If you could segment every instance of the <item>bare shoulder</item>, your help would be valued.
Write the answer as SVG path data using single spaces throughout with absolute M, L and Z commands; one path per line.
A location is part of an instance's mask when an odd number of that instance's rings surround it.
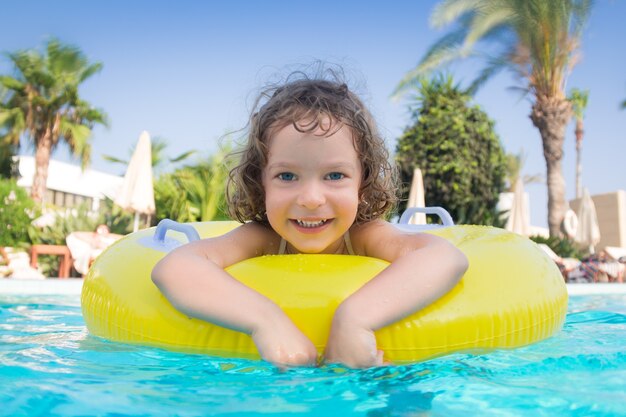
M 223 235 L 205 239 L 186 245 L 187 249 L 212 261 L 224 268 L 237 262 L 254 257 L 269 254 L 275 254 L 279 245 L 280 237 L 268 226 L 254 222 L 250 222 L 242 225 Z
M 393 224 L 383 220 L 378 219 L 373 221 L 358 225 L 354 225 L 350 231 L 355 251 L 359 254 L 387 260 L 391 262 L 409 252 L 420 249 L 427 246 L 436 244 L 449 245 L 446 240 L 432 234 L 416 232 L 407 232 L 400 229 Z

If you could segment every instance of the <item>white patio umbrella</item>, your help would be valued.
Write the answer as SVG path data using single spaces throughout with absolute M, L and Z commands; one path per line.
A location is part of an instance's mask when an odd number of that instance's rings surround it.
M 594 253 L 596 244 L 600 242 L 600 233 L 595 206 L 587 188 L 585 188 L 583 194 L 577 214 L 578 220 L 578 225 L 575 237 L 575 241 L 581 245 L 589 248 L 590 253 Z
M 133 230 L 137 232 L 139 224 L 139 215 L 144 214 L 149 216 L 155 213 L 155 206 L 153 185 L 151 145 L 149 133 L 144 130 L 140 136 L 137 145 L 129 163 L 122 186 L 114 201 L 118 205 L 124 209 L 135 213 Z
M 425 193 L 424 189 L 422 172 L 419 168 L 415 168 L 413 174 L 409 196 L 407 204 L 407 208 L 414 207 L 425 207 Z M 423 213 L 415 213 L 409 221 L 409 224 L 426 224 L 426 215 Z
M 506 230 L 525 236 L 529 236 L 531 232 L 530 220 L 530 216 L 527 199 L 524 191 L 523 180 L 518 178 L 514 186 L 513 200 L 505 228 Z

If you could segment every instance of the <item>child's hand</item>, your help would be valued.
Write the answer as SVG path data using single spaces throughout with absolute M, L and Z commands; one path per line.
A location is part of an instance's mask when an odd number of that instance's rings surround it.
M 261 357 L 265 360 L 280 367 L 287 366 L 315 366 L 317 362 L 317 350 L 313 344 L 293 323 L 289 318 L 283 315 L 280 319 L 267 323 L 256 328 L 251 335 Z
M 335 314 L 325 352 L 325 361 L 328 363 L 341 363 L 352 368 L 365 368 L 379 366 L 383 366 L 383 352 L 377 349 L 375 336 L 373 331 L 357 321 L 351 318 L 339 308 Z

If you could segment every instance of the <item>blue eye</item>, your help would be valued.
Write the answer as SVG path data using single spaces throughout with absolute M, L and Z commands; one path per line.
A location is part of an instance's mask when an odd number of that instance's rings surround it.
M 330 180 L 335 181 L 345 178 L 345 176 L 343 173 L 337 172 L 328 173 L 326 177 Z
M 296 178 L 295 174 L 288 172 L 283 172 L 285 173 L 281 173 L 277 176 L 280 180 L 285 181 L 294 181 Z

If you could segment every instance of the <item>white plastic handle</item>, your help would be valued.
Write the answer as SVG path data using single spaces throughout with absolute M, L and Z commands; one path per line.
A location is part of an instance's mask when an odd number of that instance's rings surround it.
M 411 207 L 406 209 L 400 218 L 399 224 L 408 224 L 412 216 L 417 213 L 431 214 L 435 214 L 439 216 L 442 222 L 442 225 L 429 225 L 430 227 L 435 226 L 443 227 L 454 226 L 454 222 L 451 216 L 444 208 L 440 207 Z

